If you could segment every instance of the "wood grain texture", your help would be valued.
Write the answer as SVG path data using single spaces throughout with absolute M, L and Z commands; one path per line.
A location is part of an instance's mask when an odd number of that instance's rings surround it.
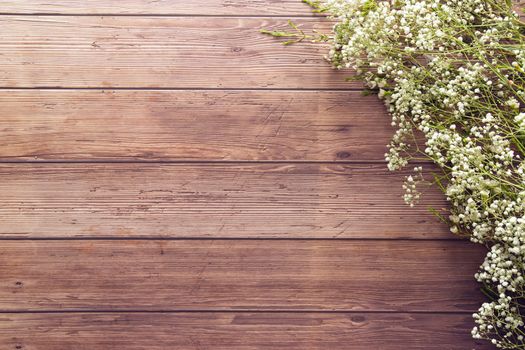
M 309 6 L 303 4 L 301 0 L 194 0 L 189 2 L 173 0 L 126 0 L 125 2 L 116 0 L 55 0 L 51 2 L 43 0 L 0 0 L 0 7 L 2 13 L 21 14 L 65 14 L 70 15 L 81 14 L 104 15 L 185 15 L 226 16 L 230 15 L 237 16 L 311 16 L 312 12 Z M 525 0 L 512 0 L 516 10 L 520 10 L 524 6 Z
M 28 350 L 112 349 L 141 350 L 179 349 L 190 350 L 210 349 L 219 350 L 295 350 L 316 349 L 345 350 L 415 350 L 426 349 L 439 350 L 490 349 L 486 344 L 474 341 L 468 335 L 472 326 L 472 319 L 469 315 L 448 314 L 369 314 L 351 313 L 347 314 L 313 313 L 259 313 L 238 312 L 234 313 L 126 313 L 104 314 L 95 313 L 55 314 L 8 314 L 0 315 L 0 349 L 13 350 L 18 346 Z
M 423 202 L 414 208 L 407 207 L 401 200 L 403 173 L 389 173 L 383 164 L 146 164 L 125 163 L 121 164 L 5 164 L 0 166 L 1 217 L 0 234 L 4 237 L 92 237 L 109 236 L 132 237 L 256 237 L 349 238 L 455 238 L 445 226 L 427 208 L 441 209 L 447 206 L 442 195 L 435 188 L 425 191 Z
M 302 43 L 285 47 L 275 38 L 259 33 L 262 28 L 274 29 L 287 27 L 287 19 L 240 18 L 148 17 L 0 16 L 0 48 L 2 63 L 0 70 L 0 87 L 102 87 L 195 88 L 339 88 L 362 87 L 360 82 L 347 83 L 344 78 L 351 73 L 334 71 L 323 58 L 327 49 L 324 45 Z M 324 19 L 301 19 L 301 25 L 307 30 L 314 28 L 327 32 L 332 24 Z
M 360 92 L 314 91 L 146 91 L 26 90 L 2 90 L 0 96 L 0 160 L 230 160 L 298 160 L 331 161 L 366 160 L 382 161 L 393 132 L 383 105 L 375 96 L 363 96 Z
M 148 310 L 286 310 L 421 311 L 471 312 L 477 309 L 483 297 L 473 277 L 484 254 L 484 248 L 464 241 L 380 241 L 236 240 L 105 240 L 85 241 L 58 240 L 54 241 L 3 241 L 0 256 L 2 279 L 0 286 L 0 311 L 49 310 Z
M 431 206 L 446 213 L 444 197 L 435 189 L 425 191 L 422 204 L 414 209 L 402 205 L 402 173 L 389 173 L 381 162 L 392 131 L 380 101 L 358 94 L 363 84 L 344 81 L 351 71 L 335 72 L 323 59 L 327 47 L 303 43 L 286 47 L 259 30 L 286 28 L 290 16 L 306 30 L 330 31 L 331 22 L 313 14 L 300 0 L 105 0 L 0 0 L 0 137 L 0 240 L 0 349 L 19 350 L 185 349 L 244 350 L 344 350 L 489 349 L 470 339 L 471 314 L 484 299 L 473 277 L 485 253 L 484 248 L 456 239 L 426 209 Z
M 88 14 L 99 15 L 103 14 L 128 15 L 150 14 L 167 15 L 247 15 L 268 16 L 275 15 L 288 16 L 299 15 L 312 15 L 310 8 L 299 0 L 197 0 L 189 1 L 167 0 L 128 0 L 124 1 L 118 0 L 56 0 L 52 1 L 38 0 L 0 0 L 0 8 L 2 13 L 36 14 Z

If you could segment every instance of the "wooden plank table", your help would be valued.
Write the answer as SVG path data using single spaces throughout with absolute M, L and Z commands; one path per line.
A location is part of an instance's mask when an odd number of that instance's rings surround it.
M 103 0 L 0 1 L 0 189 L 3 197 L 0 203 L 0 349 L 55 350 L 77 349 L 278 350 L 343 349 L 347 350 L 490 349 L 488 345 L 470 339 L 471 314 L 483 300 L 473 277 L 485 251 L 455 236 L 427 210 L 447 208 L 443 196 L 434 188 L 426 189 L 421 205 L 412 209 L 403 205 L 401 185 L 406 172 L 388 173 L 383 158 L 392 130 L 384 107 L 374 96 L 363 96 L 361 84 L 343 81 L 353 72 L 334 72 L 323 59 L 326 47 L 302 43 L 287 47 L 258 32 L 262 28 L 285 28 L 289 17 L 306 29 L 329 30 L 332 23 L 311 11 L 298 0 L 199 0 L 191 1 Z M 425 163 L 426 175 L 438 170 Z

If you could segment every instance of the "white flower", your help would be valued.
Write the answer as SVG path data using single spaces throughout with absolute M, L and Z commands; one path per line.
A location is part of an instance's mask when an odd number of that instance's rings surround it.
M 525 114 L 522 108 L 525 102 L 525 38 L 521 33 L 518 18 L 502 0 L 402 0 L 390 1 L 368 0 L 327 0 L 324 5 L 338 19 L 329 56 L 335 67 L 349 67 L 362 70 L 366 85 L 378 90 L 392 117 L 392 125 L 397 129 L 385 155 L 390 171 L 406 167 L 413 156 L 415 134 L 422 134 L 426 142 L 417 148 L 444 169 L 444 175 L 435 180 L 443 187 L 451 207 L 450 220 L 452 233 L 469 232 L 472 241 L 492 246 L 476 277 L 496 294 L 496 299 L 483 304 L 474 316 L 477 325 L 472 331 L 473 338 L 488 339 L 500 349 L 525 349 L 524 337 L 525 330 L 520 311 L 525 298 L 525 162 L 523 158 L 525 150 Z M 417 186 L 424 181 L 421 169 L 415 168 L 414 175 L 405 177 L 404 200 L 411 206 L 415 205 L 421 196 Z
M 521 130 L 525 131 L 525 113 L 519 113 L 514 119 L 514 120 Z

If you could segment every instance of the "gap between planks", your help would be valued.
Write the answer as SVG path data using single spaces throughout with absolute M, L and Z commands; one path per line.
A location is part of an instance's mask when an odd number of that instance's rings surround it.
M 68 237 L 45 236 L 37 237 L 0 237 L 0 241 L 131 241 L 209 241 L 213 240 L 228 241 L 317 241 L 321 241 L 366 242 L 380 242 L 385 241 L 408 242 L 420 241 L 433 242 L 455 242 L 469 239 L 466 237 L 455 237 L 451 234 L 451 238 L 444 238 L 427 237 L 417 238 L 413 237 L 401 238 L 388 238 L 372 237 L 368 238 L 364 237 L 334 237 L 330 238 L 314 237 L 270 237 L 266 238 L 242 236 L 236 237 L 226 237 L 220 236 L 206 237 L 184 236 L 175 237 L 155 236 L 134 236 L 131 238 L 127 237 L 109 236 L 90 236 Z
M 386 169 L 387 162 L 379 160 L 338 160 L 334 161 L 316 160 L 233 160 L 152 160 L 145 159 L 129 160 L 122 159 L 108 160 L 78 160 L 73 159 L 69 160 L 48 160 L 44 159 L 40 160 L 17 160 L 1 159 L 0 164 L 144 164 L 189 165 L 193 164 L 196 165 L 200 164 L 204 165 L 209 164 L 229 164 L 233 165 L 250 164 L 278 164 L 287 165 L 302 164 L 306 165 L 310 164 L 345 165 L 385 165 Z M 435 165 L 432 161 L 409 162 L 408 170 L 411 166 L 426 165 Z
M 36 86 L 12 87 L 0 86 L 0 91 L 17 90 L 45 90 L 72 91 L 93 90 L 102 92 L 115 90 L 118 91 L 195 91 L 265 91 L 270 91 L 311 92 L 364 92 L 369 90 L 363 88 L 350 86 L 347 88 L 301 88 L 257 87 L 241 88 L 243 87 L 227 87 L 223 88 L 217 87 L 175 87 L 134 87 L 130 86 L 124 87 L 102 87 L 98 86 L 82 87 L 52 86 Z
M 272 19 L 275 18 L 279 19 L 282 18 L 294 20 L 295 19 L 327 19 L 327 16 L 317 14 L 307 15 L 298 15 L 294 14 L 288 15 L 233 15 L 224 15 L 216 14 L 218 15 L 206 14 L 186 14 L 168 13 L 162 14 L 154 13 L 132 14 L 102 13 L 97 14 L 79 13 L 48 13 L 44 12 L 26 13 L 0 12 L 0 16 L 17 16 L 28 17 L 35 16 L 58 17 L 68 17 L 72 16 L 79 17 L 148 17 L 171 18 L 169 17 L 177 18 L 181 17 L 190 18 L 258 18 Z
M 120 310 L 110 309 L 76 309 L 61 310 L 57 309 L 41 310 L 0 310 L 0 316 L 3 314 L 9 315 L 51 314 L 184 314 L 182 313 L 195 314 L 207 313 L 214 314 L 235 314 L 242 313 L 265 314 L 309 314 L 313 313 L 318 314 L 358 314 L 381 315 L 381 314 L 392 315 L 472 315 L 471 311 L 450 311 L 446 310 L 428 311 L 422 310 L 406 311 L 384 310 L 336 310 L 314 309 L 252 309 L 248 308 L 236 309 L 220 309 L 206 308 L 202 309 L 171 309 L 163 310 L 131 309 Z

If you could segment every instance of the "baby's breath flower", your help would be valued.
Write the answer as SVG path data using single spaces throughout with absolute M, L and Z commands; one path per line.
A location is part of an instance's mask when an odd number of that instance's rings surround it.
M 493 299 L 483 304 L 474 316 L 477 325 L 471 332 L 476 339 L 488 339 L 500 349 L 525 349 L 525 329 L 521 312 L 525 296 L 525 141 L 525 39 L 516 15 L 505 0 L 325 0 L 324 6 L 337 20 L 328 57 L 336 68 L 349 67 L 360 71 L 368 87 L 377 90 L 392 117 L 392 125 L 397 129 L 385 155 L 389 169 L 396 170 L 407 166 L 413 157 L 422 154 L 443 168 L 444 175 L 436 179 L 450 203 L 450 223 L 452 233 L 470 232 L 472 241 L 492 246 L 476 277 Z M 416 204 L 421 195 L 416 186 L 424 180 L 419 166 L 411 176 L 406 176 L 404 200 L 411 206 Z M 425 138 L 425 145 L 416 143 L 419 134 Z

